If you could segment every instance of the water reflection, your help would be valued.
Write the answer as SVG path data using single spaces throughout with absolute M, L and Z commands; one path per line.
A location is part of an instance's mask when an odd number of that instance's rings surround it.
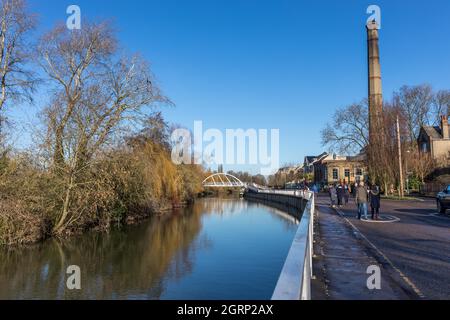
M 130 226 L 104 233 L 90 233 L 64 241 L 52 240 L 32 247 L 12 250 L 0 249 L 0 299 L 213 299 L 268 298 L 281 269 L 298 221 L 290 219 L 281 211 L 258 204 L 236 199 L 212 199 L 200 200 L 192 206 L 160 217 L 155 217 L 137 226 Z M 82 276 L 82 290 L 66 290 L 66 268 L 70 265 L 80 265 Z M 241 279 L 244 274 L 250 275 L 245 279 Z

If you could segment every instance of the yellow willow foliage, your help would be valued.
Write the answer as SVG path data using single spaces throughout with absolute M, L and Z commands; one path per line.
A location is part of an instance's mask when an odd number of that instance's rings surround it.
M 160 199 L 178 200 L 182 189 L 182 181 L 178 173 L 177 167 L 171 160 L 170 156 L 167 151 L 162 148 L 162 146 L 149 142 L 147 142 L 139 151 L 140 160 L 142 165 L 142 170 L 144 181 L 146 181 L 150 191 L 155 198 Z

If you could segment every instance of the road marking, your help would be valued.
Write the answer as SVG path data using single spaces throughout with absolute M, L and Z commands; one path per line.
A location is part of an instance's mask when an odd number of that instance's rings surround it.
M 425 296 L 415 284 L 399 269 L 393 264 L 391 260 L 362 233 L 361 232 L 351 221 L 346 218 L 344 213 L 340 210 L 335 208 L 336 212 L 345 219 L 345 220 L 353 229 L 359 233 L 362 238 L 366 240 L 368 244 L 380 254 L 389 264 L 400 276 L 413 290 L 420 298 L 425 298 Z
M 390 220 L 376 220 L 366 219 L 362 217 L 361 220 L 362 221 L 368 223 L 388 223 L 399 222 L 400 220 L 401 219 L 395 216 L 389 215 L 381 215 L 382 218 L 387 218 Z
M 443 219 L 449 219 L 450 217 L 449 215 L 438 213 L 440 212 L 432 212 L 434 213 L 430 213 L 425 216 L 431 217 Z

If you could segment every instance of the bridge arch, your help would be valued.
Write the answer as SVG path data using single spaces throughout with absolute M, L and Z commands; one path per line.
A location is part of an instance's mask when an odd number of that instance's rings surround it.
M 246 184 L 236 177 L 230 174 L 224 173 L 217 173 L 211 175 L 205 179 L 203 180 L 202 185 L 205 187 L 244 187 L 247 185 Z

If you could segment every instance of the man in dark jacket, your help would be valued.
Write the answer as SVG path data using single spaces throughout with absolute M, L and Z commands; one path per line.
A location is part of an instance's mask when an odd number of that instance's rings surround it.
M 381 199 L 380 194 L 380 188 L 375 184 L 374 184 L 371 189 L 369 196 L 371 206 L 372 220 L 379 220 L 379 212 Z
M 337 187 L 337 194 L 338 202 L 338 206 L 341 207 L 343 203 L 344 190 L 343 187 L 342 182 L 339 182 L 339 183 Z

